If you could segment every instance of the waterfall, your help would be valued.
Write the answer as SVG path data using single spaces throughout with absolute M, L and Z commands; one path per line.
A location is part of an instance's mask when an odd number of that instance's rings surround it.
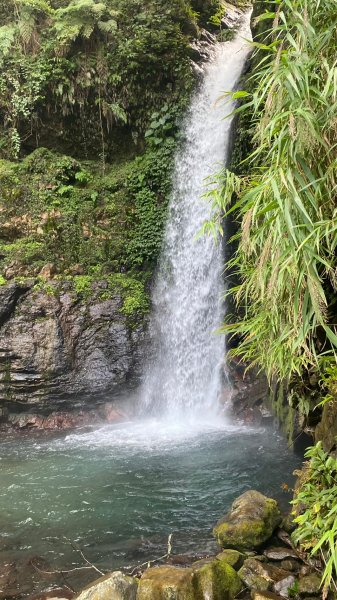
M 213 238 L 205 236 L 195 239 L 204 222 L 211 216 L 211 207 L 204 197 L 207 179 L 225 164 L 230 150 L 231 118 L 225 118 L 234 108 L 232 101 L 218 101 L 224 92 L 235 88 L 250 50 L 249 45 L 242 39 L 250 36 L 249 15 L 245 15 L 240 31 L 232 41 L 219 44 L 215 47 L 213 60 L 206 67 L 202 83 L 194 97 L 183 125 L 184 143 L 176 157 L 173 178 L 173 189 L 169 205 L 167 223 L 159 266 L 153 293 L 153 313 L 151 324 L 154 358 L 147 366 L 141 394 L 141 404 L 144 412 L 176 419 L 194 416 L 216 414 L 219 404 L 219 398 L 225 353 L 225 337 L 216 333 L 223 320 L 224 312 L 223 249 L 221 243 L 215 244 Z

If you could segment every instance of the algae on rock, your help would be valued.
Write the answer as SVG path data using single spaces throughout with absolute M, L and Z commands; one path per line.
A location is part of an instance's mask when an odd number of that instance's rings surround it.
M 256 491 L 251 490 L 246 492 L 235 500 L 228 514 L 221 519 L 214 528 L 213 532 L 218 542 L 223 548 L 248 549 L 258 548 L 270 537 L 275 529 L 281 523 L 281 515 L 276 500 L 268 498 Z

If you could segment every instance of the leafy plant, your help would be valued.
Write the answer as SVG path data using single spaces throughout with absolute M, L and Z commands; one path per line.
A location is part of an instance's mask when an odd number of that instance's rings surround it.
M 6 11 L 0 4 L 0 64 L 2 72 L 0 83 L 0 101 L 1 129 L 0 153 L 5 158 L 18 159 L 30 140 L 29 149 L 42 136 L 52 131 L 59 139 L 57 145 L 72 146 L 76 155 L 83 156 L 102 154 L 102 170 L 116 152 L 121 153 L 120 128 L 125 127 L 124 135 L 134 152 L 141 145 L 152 114 L 156 111 L 161 112 L 164 105 L 176 106 L 182 111 L 193 85 L 193 75 L 188 56 L 187 46 L 191 30 L 196 36 L 195 16 L 186 0 L 175 0 L 169 5 L 158 0 L 104 0 L 72 0 L 66 2 L 39 0 L 8 0 Z
M 253 151 L 240 168 L 240 176 L 227 169 L 218 176 L 216 193 L 211 194 L 216 217 L 203 228 L 205 232 L 222 233 L 222 214 L 234 214 L 241 223 L 241 229 L 235 238 L 239 248 L 228 266 L 237 278 L 237 284 L 230 291 L 237 304 L 240 319 L 226 324 L 224 331 L 237 336 L 240 345 L 231 352 L 248 363 L 264 369 L 270 377 L 289 379 L 293 375 L 318 364 L 319 356 L 337 346 L 335 305 L 337 228 L 336 211 L 337 192 L 336 143 L 337 83 L 336 72 L 337 17 L 335 1 L 277 0 L 274 11 L 267 12 L 259 18 L 273 23 L 264 43 L 257 42 L 253 44 L 263 56 L 253 75 L 251 93 L 240 91 L 232 94 L 232 98 L 241 102 L 235 113 L 250 113 L 254 125 Z
M 293 502 L 295 521 L 297 527 L 293 534 L 293 540 L 312 556 L 321 556 L 325 567 L 322 578 L 324 597 L 327 597 L 328 590 L 331 585 L 336 589 L 337 563 L 337 460 L 324 451 L 320 442 L 314 446 L 308 449 L 305 456 L 309 459 L 300 475 L 300 485 Z

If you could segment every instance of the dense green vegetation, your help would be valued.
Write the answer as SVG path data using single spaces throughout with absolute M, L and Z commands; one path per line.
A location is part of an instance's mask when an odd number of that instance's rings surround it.
M 270 10 L 259 17 L 260 21 L 268 21 L 273 25 L 255 45 L 259 49 L 260 61 L 253 74 L 251 92 L 239 92 L 233 95 L 243 101 L 237 112 L 251 114 L 253 132 L 253 151 L 241 166 L 239 175 L 230 170 L 220 175 L 223 183 L 214 198 L 214 206 L 222 213 L 234 212 L 242 225 L 238 237 L 238 250 L 230 266 L 235 269 L 240 283 L 229 292 L 235 297 L 242 319 L 226 325 L 226 330 L 239 336 L 240 342 L 234 353 L 252 365 L 256 364 L 272 377 L 290 379 L 294 373 L 301 375 L 311 369 L 318 369 L 323 360 L 325 366 L 329 358 L 335 362 L 334 351 L 337 345 L 335 292 L 336 280 L 336 132 L 337 88 L 336 71 L 337 17 L 335 1 L 278 0 L 270 3 Z
M 0 217 L 3 241 L 0 246 L 4 276 L 13 272 L 21 276 L 37 275 L 45 263 L 54 263 L 57 273 L 94 274 L 99 275 L 150 266 L 158 254 L 168 195 L 174 143 L 166 141 L 157 152 L 150 150 L 142 156 L 107 168 L 103 177 L 97 162 L 80 162 L 68 156 L 58 155 L 46 149 L 38 149 L 18 163 L 3 161 L 0 167 L 0 178 L 2 182 L 1 196 L 5 211 Z
M 293 502 L 295 521 L 297 528 L 293 535 L 294 543 L 300 543 L 303 549 L 309 552 L 311 556 L 321 558 L 324 564 L 324 568 L 322 580 L 324 585 L 324 597 L 326 597 L 330 586 L 336 591 L 337 563 L 336 547 L 337 541 L 337 460 L 324 451 L 321 442 L 307 451 L 306 456 L 309 460 L 300 476 L 300 483 Z
M 1 151 L 4 158 L 16 158 L 21 150 L 40 145 L 84 157 L 97 158 L 99 153 L 102 162 L 131 150 L 129 146 L 141 147 L 145 132 L 155 111 L 166 103 L 172 121 L 185 101 L 193 82 L 187 49 L 189 38 L 197 35 L 196 16 L 188 2 L 177 0 L 167 5 L 155 0 L 144 2 L 137 0 L 110 0 L 102 3 L 94 0 L 49 1 L 41 0 L 8 0 L 0 2 L 0 21 L 5 24 L 0 29 L 0 61 L 2 76 L 0 92 L 1 138 Z
M 114 273 L 132 273 L 144 283 L 152 271 L 159 252 L 170 186 L 174 152 L 179 141 L 179 123 L 196 81 L 191 65 L 189 43 L 199 36 L 200 26 L 207 25 L 219 11 L 218 0 L 197 1 L 177 0 L 167 3 L 155 0 L 0 0 L 0 253 L 0 265 L 3 283 L 7 279 L 37 276 L 46 263 L 52 263 L 53 275 L 59 278 L 73 276 L 104 277 Z

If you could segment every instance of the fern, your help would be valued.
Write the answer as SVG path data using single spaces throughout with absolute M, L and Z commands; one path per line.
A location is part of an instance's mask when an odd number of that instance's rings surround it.
M 5 25 L 0 28 L 0 67 L 2 64 L 4 59 L 9 53 L 14 42 L 16 34 L 16 27 L 12 25 Z
M 18 23 L 19 33 L 23 44 L 26 48 L 32 41 L 37 34 L 37 25 L 41 17 L 46 17 L 52 14 L 52 10 L 48 1 L 44 0 L 17 0 L 17 7 L 19 16 Z
M 108 35 L 116 31 L 117 27 L 117 23 L 115 19 L 118 13 L 110 9 L 102 2 L 96 3 L 92 0 L 72 0 L 68 6 L 64 8 L 59 8 L 56 12 L 56 17 L 54 26 L 59 42 L 59 52 L 64 53 L 72 42 L 73 42 L 79 37 L 89 39 L 96 28 Z

